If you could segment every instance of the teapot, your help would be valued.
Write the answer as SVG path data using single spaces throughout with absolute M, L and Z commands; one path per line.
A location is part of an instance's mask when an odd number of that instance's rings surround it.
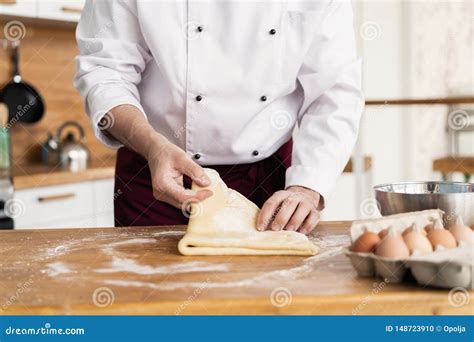
M 84 144 L 85 138 L 85 133 L 83 127 L 78 123 L 74 121 L 67 121 L 59 127 L 55 135 L 49 133 L 48 138 L 42 147 L 42 159 L 45 164 L 55 164 L 59 163 L 62 168 L 74 172 L 83 171 L 87 169 L 88 164 L 90 157 L 90 152 Z M 66 132 L 64 138 L 62 138 L 64 132 Z M 77 131 L 70 130 L 70 128 L 73 128 Z
M 68 169 L 72 172 L 85 171 L 87 168 L 90 156 L 90 152 L 84 144 L 85 138 L 85 133 L 83 127 L 78 123 L 74 121 L 68 121 L 58 128 L 57 136 L 60 140 L 63 132 L 71 127 L 76 128 L 79 135 L 77 138 L 72 131 L 67 131 L 65 138 L 60 142 L 59 162 L 62 168 Z

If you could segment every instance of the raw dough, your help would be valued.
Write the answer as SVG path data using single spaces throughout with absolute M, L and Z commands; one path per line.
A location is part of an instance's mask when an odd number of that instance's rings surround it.
M 238 192 L 228 188 L 214 169 L 204 169 L 211 180 L 211 184 L 208 188 L 213 191 L 213 196 L 199 203 L 191 203 L 191 215 L 186 233 L 178 245 L 179 252 L 184 255 L 313 255 L 317 253 L 317 249 L 304 234 L 291 231 L 268 231 L 260 232 L 256 230 L 256 221 L 259 211 L 258 207 Z M 192 190 L 199 190 L 203 188 L 193 183 Z

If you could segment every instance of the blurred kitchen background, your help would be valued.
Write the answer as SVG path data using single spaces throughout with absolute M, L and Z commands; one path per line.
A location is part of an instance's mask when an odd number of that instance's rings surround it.
M 474 171 L 474 1 L 404 1 L 390 0 L 374 1 L 353 1 L 355 14 L 355 31 L 364 64 L 363 82 L 367 104 L 362 122 L 360 137 L 352 159 L 339 181 L 336 193 L 328 202 L 323 218 L 329 220 L 352 219 L 376 214 L 377 204 L 372 198 L 372 185 L 386 182 L 448 179 L 469 181 Z M 44 115 L 37 123 L 24 124 L 13 120 L 3 120 L 7 128 L 0 135 L 0 143 L 4 155 L 7 132 L 11 138 L 11 169 L 2 158 L 0 184 L 0 226 L 7 228 L 14 222 L 15 228 L 82 227 L 113 226 L 113 200 L 121 194 L 113 191 L 115 152 L 104 147 L 94 138 L 88 119 L 84 113 L 82 100 L 72 85 L 75 68 L 74 58 L 77 54 L 74 32 L 83 4 L 81 0 L 0 0 L 0 84 L 2 88 L 12 80 L 12 54 L 16 49 L 19 55 L 19 68 L 22 78 L 36 89 L 44 100 Z M 80 171 L 88 154 L 89 160 L 86 170 Z M 0 118 L 4 115 L 5 107 L 0 105 Z

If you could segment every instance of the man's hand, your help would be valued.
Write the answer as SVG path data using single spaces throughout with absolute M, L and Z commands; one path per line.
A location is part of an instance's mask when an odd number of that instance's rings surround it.
M 197 164 L 182 150 L 170 142 L 163 136 L 153 129 L 137 107 L 129 105 L 118 105 L 107 114 L 112 125 L 106 129 L 105 133 L 115 138 L 147 159 L 150 169 L 153 187 L 153 193 L 156 199 L 166 202 L 178 208 L 182 208 L 183 203 L 190 201 L 201 201 L 213 195 L 210 190 L 201 190 L 197 192 L 183 188 L 183 175 L 190 177 L 193 182 L 204 187 L 210 185 L 210 181 L 206 175 L 202 167 Z
M 149 150 L 146 156 L 150 169 L 153 187 L 153 194 L 156 199 L 170 204 L 178 208 L 182 208 L 183 203 L 191 201 L 201 201 L 211 196 L 213 191 L 207 190 L 200 190 L 196 192 L 183 187 L 183 176 L 185 175 L 191 178 L 192 181 L 201 186 L 206 186 L 210 185 L 210 181 L 201 166 L 196 163 L 182 150 L 170 142 L 159 139 Z
M 261 231 L 266 229 L 270 229 L 275 231 L 279 230 L 298 231 L 305 234 L 309 234 L 318 224 L 320 216 L 319 206 L 321 198 L 319 192 L 299 186 L 292 186 L 285 190 L 279 191 L 266 201 L 259 215 L 257 222 L 257 229 Z

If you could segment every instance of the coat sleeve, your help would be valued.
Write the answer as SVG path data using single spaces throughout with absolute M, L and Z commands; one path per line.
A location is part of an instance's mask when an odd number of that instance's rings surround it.
M 286 186 L 298 185 L 312 189 L 320 193 L 325 200 L 334 190 L 337 179 L 340 175 L 349 159 L 357 138 L 364 101 L 361 89 L 361 61 L 357 56 L 353 25 L 351 1 L 340 1 L 334 0 L 326 7 L 321 17 L 321 25 L 318 29 L 304 62 L 299 72 L 298 79 L 304 92 L 304 101 L 298 117 L 298 131 L 295 136 L 292 159 L 292 165 L 286 172 Z
M 142 73 L 151 57 L 149 50 L 142 35 L 137 17 L 136 1 L 96 0 L 87 0 L 85 7 L 76 31 L 76 37 L 80 52 L 76 59 L 76 73 L 74 84 L 85 100 L 85 109 L 91 120 L 97 137 L 106 145 L 113 148 L 121 147 L 120 143 L 104 133 L 104 129 L 109 128 L 113 123 L 113 117 L 106 114 L 113 108 L 119 105 L 126 104 L 135 106 L 146 116 L 140 102 L 140 97 L 137 87 L 141 80 Z

